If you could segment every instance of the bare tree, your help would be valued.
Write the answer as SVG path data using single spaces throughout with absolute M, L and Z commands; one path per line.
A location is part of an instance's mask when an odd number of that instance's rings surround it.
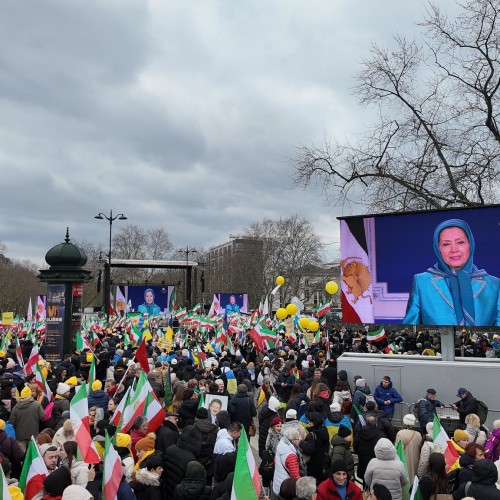
M 498 190 L 499 175 L 498 158 L 500 151 L 500 135 L 497 124 L 500 51 L 500 31 L 498 21 L 500 0 L 472 0 L 462 5 L 462 13 L 451 23 L 436 5 L 429 4 L 427 16 L 422 24 L 424 45 L 396 36 L 394 50 L 372 44 L 369 57 L 363 61 L 354 91 L 362 106 L 375 106 L 378 110 L 379 120 L 358 138 L 342 142 L 327 139 L 321 147 L 301 145 L 292 161 L 295 167 L 294 184 L 306 187 L 312 183 L 320 185 L 327 200 L 338 205 L 355 197 L 375 212 L 398 209 L 420 209 L 470 206 L 492 202 Z
M 260 281 L 264 287 L 263 293 L 268 293 L 274 286 L 274 281 L 278 275 L 283 275 L 286 279 L 283 289 L 283 296 L 288 301 L 292 296 L 300 294 L 302 283 L 309 264 L 321 264 L 323 256 L 324 246 L 319 235 L 315 232 L 310 222 L 303 218 L 295 215 L 290 217 L 276 220 L 268 219 L 251 224 L 246 231 L 246 236 L 262 239 L 264 243 L 263 248 L 262 263 Z

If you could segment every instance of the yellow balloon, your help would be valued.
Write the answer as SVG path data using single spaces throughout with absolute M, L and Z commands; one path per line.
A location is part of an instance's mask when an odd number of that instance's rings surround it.
M 338 292 L 338 284 L 334 281 L 330 281 L 326 283 L 325 289 L 328 294 L 332 295 Z
M 276 284 L 279 285 L 283 285 L 285 281 L 284 277 L 280 275 L 276 279 Z
M 309 329 L 309 325 L 310 321 L 309 318 L 305 317 L 301 317 L 298 322 L 301 327 L 305 329 Z
M 298 310 L 298 308 L 296 304 L 292 303 L 286 306 L 286 309 L 287 315 L 292 316 L 296 314 Z
M 287 316 L 287 312 L 285 308 L 279 308 L 276 312 L 276 317 L 281 320 L 284 320 Z
M 319 328 L 319 323 L 316 321 L 311 321 L 310 320 L 308 329 L 312 332 L 317 332 Z

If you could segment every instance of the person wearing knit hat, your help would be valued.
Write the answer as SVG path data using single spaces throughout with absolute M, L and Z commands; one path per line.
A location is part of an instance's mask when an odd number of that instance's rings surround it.
M 400 440 L 403 445 L 404 454 L 406 462 L 408 475 L 409 478 L 414 478 L 417 473 L 420 457 L 423 439 L 420 430 L 415 430 L 416 417 L 412 413 L 404 415 L 403 420 L 403 429 L 399 430 L 396 436 L 395 444 L 397 445 Z
M 470 437 L 468 433 L 461 429 L 456 429 L 454 432 L 453 437 L 451 441 L 453 445 L 461 456 L 464 452 L 466 447 L 469 442 Z
M 141 439 L 136 443 L 135 448 L 138 460 L 134 468 L 135 472 L 139 469 L 141 465 L 150 455 L 154 453 L 156 440 L 156 433 L 148 433 L 145 437 Z
M 130 448 L 131 446 L 131 438 L 129 434 L 121 433 L 118 432 L 116 436 L 116 445 L 117 447 L 126 448 Z
M 102 389 L 102 382 L 99 380 L 95 380 L 92 384 L 90 392 L 88 396 L 88 404 L 89 408 L 93 406 L 107 410 L 108 405 L 109 401 L 109 397 L 107 393 Z
M 259 426 L 259 435 L 258 444 L 259 456 L 262 458 L 266 448 L 265 448 L 267 437 L 270 427 L 271 422 L 274 418 L 278 416 L 277 412 L 279 408 L 280 404 L 279 400 L 274 396 L 270 396 L 267 406 L 263 405 L 260 411 L 258 416 Z
M 348 477 L 348 468 L 346 462 L 340 459 L 336 459 L 332 463 L 329 477 L 324 481 L 319 484 L 317 489 L 318 493 L 318 498 L 348 498 L 352 500 L 360 500 L 363 498 L 361 489 Z
M 71 387 L 74 387 L 78 385 L 78 380 L 76 376 L 73 376 L 69 378 L 64 382 Z
M 115 448 L 117 452 L 120 457 L 126 481 L 131 482 L 134 471 L 135 462 L 131 452 L 132 442 L 131 436 L 128 434 L 120 433 L 116 433 L 116 443 Z
M 45 412 L 41 404 L 32 398 L 32 392 L 30 387 L 24 387 L 21 392 L 21 398 L 17 403 L 12 410 L 9 420 L 16 432 L 16 438 L 23 450 L 26 451 L 32 436 L 38 436 L 40 429 L 40 423 L 45 417 Z
M 54 426 L 53 428 L 57 431 L 62 427 L 65 420 L 63 413 L 70 410 L 70 406 L 71 388 L 69 384 L 65 383 L 59 383 L 56 390 L 56 395 L 54 401 L 54 405 L 52 415 L 54 422 Z
M 269 452 L 274 456 L 276 452 L 276 449 L 282 436 L 281 437 L 282 426 L 283 428 L 283 423 L 282 419 L 278 415 L 271 420 L 266 440 L 265 449 Z
M 57 387 L 56 392 L 57 395 L 63 396 L 67 395 L 68 397 L 71 389 L 70 386 L 64 383 L 60 382 Z

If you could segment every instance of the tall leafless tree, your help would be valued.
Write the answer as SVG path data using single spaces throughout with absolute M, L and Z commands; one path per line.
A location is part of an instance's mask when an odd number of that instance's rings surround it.
M 363 61 L 354 91 L 361 105 L 375 107 L 378 111 L 378 121 L 358 137 L 344 142 L 328 138 L 322 146 L 299 146 L 293 159 L 295 184 L 306 187 L 312 183 L 320 185 L 328 201 L 338 205 L 355 198 L 373 211 L 444 208 L 455 206 L 471 206 L 494 201 L 499 185 L 500 133 L 498 127 L 498 91 L 500 84 L 500 0 L 471 0 L 461 5 L 461 14 L 451 22 L 437 5 L 429 4 L 426 17 L 420 25 L 423 32 L 423 44 L 397 36 L 392 50 L 373 43 L 369 57 Z

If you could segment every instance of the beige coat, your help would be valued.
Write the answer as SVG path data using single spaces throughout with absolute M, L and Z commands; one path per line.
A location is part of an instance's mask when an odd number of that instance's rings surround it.
M 411 484 L 417 473 L 420 457 L 420 453 L 422 442 L 422 437 L 419 432 L 411 429 L 401 429 L 396 436 L 396 447 L 399 441 L 402 442 L 407 466 L 408 474 Z

